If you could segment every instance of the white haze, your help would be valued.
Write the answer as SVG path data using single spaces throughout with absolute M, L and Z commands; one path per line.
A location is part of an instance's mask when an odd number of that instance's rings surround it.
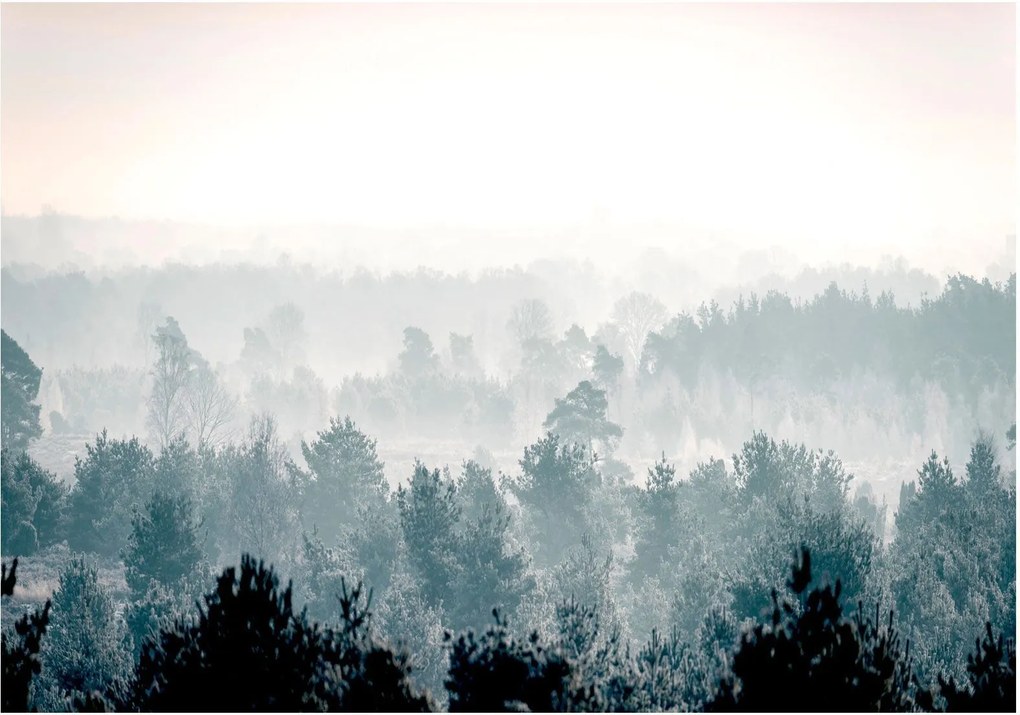
M 1011 5 L 395 5 L 6 5 L 0 31 L 3 326 L 44 370 L 43 418 L 69 404 L 58 383 L 104 386 L 97 373 L 122 369 L 137 390 L 134 407 L 114 408 L 123 391 L 114 380 L 72 439 L 47 445 L 39 457 L 66 476 L 74 455 L 97 429 L 144 434 L 144 388 L 151 362 L 142 314 L 176 318 L 188 339 L 242 399 L 243 418 L 267 404 L 276 408 L 292 449 L 337 413 L 339 386 L 356 373 L 383 376 L 394 370 L 405 326 L 423 327 L 443 354 L 450 331 L 472 335 L 487 377 L 505 383 L 520 361 L 506 324 L 516 302 L 536 298 L 549 304 L 557 338 L 575 322 L 591 336 L 610 322 L 615 302 L 635 290 L 653 294 L 671 316 L 716 299 L 725 311 L 739 298 L 775 289 L 807 302 L 834 280 L 850 292 L 891 290 L 902 307 L 936 295 L 953 273 L 1006 282 L 1016 264 L 1015 8 Z M 691 398 L 716 426 L 683 417 L 661 443 L 629 422 L 621 453 L 637 474 L 664 450 L 685 470 L 702 458 L 731 455 L 756 427 L 816 447 L 835 448 L 888 498 L 933 447 L 961 463 L 979 427 L 1002 433 L 1015 411 L 1015 374 L 961 413 L 942 389 L 925 383 L 899 401 L 879 377 L 859 374 L 834 388 L 845 404 L 792 404 L 780 384 L 755 397 L 723 374 L 700 377 Z M 307 342 L 279 379 L 309 367 L 318 400 L 302 412 L 286 396 L 261 399 L 239 367 L 244 332 L 287 303 L 301 310 Z M 390 482 L 403 481 L 415 456 L 455 466 L 483 441 L 432 439 L 378 429 Z M 496 451 L 498 466 L 511 470 L 568 381 L 516 413 L 513 433 Z M 351 296 L 374 295 L 378 311 L 365 319 Z M 643 414 L 648 405 L 626 404 L 618 414 Z M 866 390 L 872 411 L 851 404 Z M 921 427 L 902 417 L 908 401 Z

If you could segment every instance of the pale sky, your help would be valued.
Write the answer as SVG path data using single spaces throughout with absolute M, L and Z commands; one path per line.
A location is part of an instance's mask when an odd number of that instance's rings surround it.
M 250 226 L 315 222 L 389 227 L 560 226 L 602 219 L 619 226 L 657 222 L 802 247 L 813 241 L 856 242 L 879 249 L 970 240 L 996 248 L 1016 229 L 1015 9 L 1010 5 L 220 5 L 2 5 L 0 137 L 3 213 L 36 215 L 44 205 L 70 214 Z

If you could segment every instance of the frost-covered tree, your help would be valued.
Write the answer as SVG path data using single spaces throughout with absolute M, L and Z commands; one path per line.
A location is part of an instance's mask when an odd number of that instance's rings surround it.
M 947 680 L 940 678 L 940 695 L 945 699 L 947 712 L 1015 712 L 1017 687 L 1016 678 L 1016 654 L 1015 639 L 1004 639 L 1004 634 L 994 635 L 991 623 L 987 623 L 984 637 L 975 641 L 975 651 L 968 655 L 968 678 L 966 684 L 959 684 L 951 677 Z
M 131 516 L 134 509 L 143 505 L 154 490 L 155 457 L 136 437 L 129 440 L 110 439 L 105 431 L 96 437 L 94 444 L 87 444 L 85 459 L 75 458 L 75 483 L 70 496 L 69 543 L 73 549 L 98 553 L 107 556 L 116 556 L 126 543 L 131 529 Z
M 182 581 L 202 574 L 204 558 L 201 547 L 202 537 L 191 499 L 185 495 L 172 495 L 158 490 L 141 510 L 132 517 L 132 528 L 123 556 L 126 580 L 135 598 L 141 597 L 149 588 L 153 580 L 165 586 L 176 586 Z
M 70 708 L 76 699 L 82 699 L 93 693 L 119 693 L 131 678 L 131 640 L 123 620 L 117 615 L 112 597 L 99 582 L 97 569 L 82 557 L 75 557 L 61 574 L 58 588 L 53 595 L 53 609 L 41 652 L 42 669 L 35 689 L 37 705 L 43 710 L 65 710 Z
M 443 627 L 444 613 L 441 608 L 431 605 L 422 593 L 421 584 L 406 564 L 399 564 L 396 569 L 392 579 L 376 611 L 376 625 L 381 635 L 392 644 L 408 654 L 408 663 L 411 668 L 411 678 L 421 690 L 429 691 L 437 702 L 445 700 L 446 694 L 442 684 L 448 668 L 448 656 Z
M 407 487 L 402 486 L 396 491 L 404 540 L 410 560 L 422 584 L 423 592 L 429 603 L 434 606 L 451 603 L 460 573 L 457 557 L 459 524 L 461 511 L 456 499 L 456 488 L 452 479 L 445 478 L 438 469 L 431 471 L 419 461 Z
M 388 488 L 384 473 L 384 466 L 377 456 L 376 441 L 360 431 L 349 417 L 343 419 L 331 418 L 328 429 L 320 431 L 311 443 L 302 442 L 301 450 L 310 472 L 304 483 L 303 520 L 308 528 L 314 527 L 327 540 L 332 540 L 340 533 L 341 527 L 355 523 L 360 510 L 375 507 L 386 500 Z
M 958 484 L 947 457 L 940 460 L 934 450 L 919 471 L 915 490 L 908 490 L 906 500 L 902 496 L 896 516 L 896 524 L 899 531 L 908 531 L 931 521 L 955 506 L 960 493 Z
M 288 553 L 296 537 L 298 493 L 289 469 L 286 451 L 278 436 L 275 421 L 268 415 L 252 417 L 246 439 L 241 445 L 229 448 L 219 455 L 227 470 L 230 493 L 230 517 L 238 550 L 253 553 L 262 558 L 277 558 Z
M 619 623 L 611 582 L 613 567 L 613 555 L 611 550 L 602 553 L 591 536 L 584 533 L 579 544 L 571 549 L 562 563 L 555 568 L 554 576 L 561 602 L 574 602 L 591 607 L 601 624 L 607 628 L 617 627 Z
M 492 506 L 505 507 L 505 502 L 497 487 L 490 468 L 482 467 L 476 460 L 468 460 L 463 463 L 461 476 L 456 485 L 456 492 L 462 511 L 463 519 L 467 522 L 471 522 L 481 516 L 486 506 Z
M 2 504 L 0 511 L 0 547 L 5 555 L 28 555 L 34 553 L 38 547 L 39 539 L 35 523 L 35 514 L 39 501 L 39 497 L 31 481 L 29 471 L 22 468 L 24 460 L 29 459 L 26 453 L 22 453 L 23 458 L 13 459 L 7 447 L 0 452 L 0 497 Z
M 980 501 L 982 497 L 990 495 L 1002 488 L 1001 475 L 1001 469 L 996 460 L 994 443 L 989 435 L 981 434 L 972 446 L 969 460 L 966 466 L 967 479 L 965 483 L 966 489 L 970 495 Z
M 474 519 L 466 522 L 459 537 L 459 547 L 456 555 L 461 576 L 454 591 L 455 600 L 447 606 L 451 624 L 459 629 L 466 627 L 480 628 L 487 621 L 486 617 L 494 607 L 504 614 L 514 614 L 523 597 L 534 587 L 534 579 L 527 572 L 527 558 L 523 549 L 511 543 L 509 538 L 510 516 L 500 502 L 484 504 L 481 514 Z
M 148 402 L 148 424 L 158 445 L 162 448 L 188 429 L 188 389 L 193 363 L 192 351 L 183 332 L 175 319 L 168 316 L 164 325 L 158 327 L 152 339 L 156 349 L 156 359 L 152 369 L 152 387 Z
M 189 374 L 185 395 L 185 401 L 189 431 L 199 448 L 218 444 L 232 421 L 238 405 L 238 400 L 221 381 L 214 370 L 203 359 Z
M 583 445 L 563 443 L 559 436 L 551 433 L 526 448 L 520 463 L 520 475 L 506 479 L 507 486 L 520 502 L 533 531 L 535 547 L 533 553 L 543 564 L 555 563 L 567 547 L 578 542 L 584 531 L 589 507 L 602 479 L 591 454 Z
M 361 576 L 360 570 L 355 562 L 350 548 L 345 544 L 334 546 L 327 546 L 316 532 L 302 534 L 300 587 L 297 594 L 300 598 L 310 617 L 321 623 L 333 623 L 337 621 L 339 604 L 338 598 L 342 584 L 346 581 L 356 582 Z

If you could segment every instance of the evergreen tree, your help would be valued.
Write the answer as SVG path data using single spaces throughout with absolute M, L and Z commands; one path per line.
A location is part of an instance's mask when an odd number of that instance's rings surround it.
M 126 580 L 135 598 L 141 597 L 149 589 L 151 581 L 156 581 L 165 586 L 173 586 L 190 577 L 201 574 L 204 557 L 201 548 L 200 526 L 196 521 L 191 500 L 186 495 L 172 496 L 163 492 L 156 492 L 141 512 L 137 512 L 132 519 L 132 529 L 123 558 L 126 569 Z
M 746 632 L 733 658 L 732 675 L 724 678 L 708 709 L 727 711 L 821 711 L 835 708 L 856 711 L 912 710 L 916 707 L 931 708 L 931 694 L 919 687 L 909 652 L 904 649 L 890 617 L 888 625 L 882 625 L 859 609 L 853 619 L 845 617 L 840 601 L 841 583 L 808 590 L 812 578 L 810 553 L 804 549 L 800 565 L 795 565 L 788 585 L 800 602 L 779 601 L 774 590 L 771 621 Z
M 135 508 L 143 505 L 153 491 L 155 461 L 151 452 L 135 438 L 126 441 L 108 438 L 105 429 L 96 439 L 94 444 L 86 444 L 86 459 L 76 458 L 75 465 L 76 481 L 71 493 L 69 539 L 72 548 L 114 557 L 126 544 L 131 528 L 131 515 Z
M 0 516 L 2 539 L 2 550 L 6 553 L 32 554 L 36 549 L 50 545 L 64 538 L 68 490 L 52 473 L 44 469 L 25 452 L 16 456 L 5 448 L 0 453 L 0 493 L 2 497 Z
M 623 358 L 613 354 L 603 345 L 599 343 L 596 347 L 593 360 L 592 373 L 596 384 L 604 390 L 611 393 L 617 389 L 624 366 Z
M 994 636 L 991 623 L 986 623 L 986 631 L 983 639 L 976 639 L 974 652 L 968 655 L 968 684 L 959 687 L 951 675 L 947 680 L 939 677 L 940 693 L 945 700 L 947 712 L 1016 712 L 1016 654 L 1015 641 L 1011 638 L 1004 641 L 1003 635 Z
M 675 467 L 666 461 L 664 454 L 661 460 L 648 470 L 645 489 L 638 494 L 638 503 L 640 518 L 635 547 L 635 558 L 630 567 L 637 576 L 653 576 L 658 574 L 669 549 L 676 546 L 692 517 L 680 502 L 680 485 L 676 477 Z
M 969 460 L 966 466 L 967 480 L 965 484 L 968 493 L 978 502 L 1002 488 L 1001 479 L 1001 469 L 996 460 L 994 446 L 990 438 L 982 434 L 972 446 Z
M 544 428 L 561 437 L 564 441 L 582 444 L 590 450 L 594 450 L 596 445 L 606 454 L 611 454 L 623 433 L 622 428 L 608 420 L 606 414 L 608 406 L 606 392 L 595 387 L 589 381 L 582 381 L 562 399 L 556 399 L 554 408 L 547 416 L 543 424 Z
M 405 659 L 375 642 L 369 634 L 370 615 L 359 588 L 339 593 L 340 629 L 323 629 L 292 608 L 292 588 L 281 589 L 273 571 L 245 556 L 239 570 L 226 568 L 195 619 L 181 621 L 144 646 L 138 663 L 134 703 L 143 710 L 180 711 L 425 711 L 429 702 L 412 689 Z
M 343 420 L 332 418 L 328 429 L 320 432 L 310 444 L 302 442 L 301 450 L 311 473 L 305 484 L 303 516 L 307 526 L 316 528 L 326 540 L 331 540 L 339 534 L 342 526 L 355 522 L 360 509 L 376 506 L 385 500 L 388 489 L 383 470 L 384 464 L 377 458 L 376 441 L 359 431 L 353 421 L 348 417 Z
M 579 686 L 567 658 L 542 642 L 536 632 L 523 642 L 510 635 L 505 621 L 494 611 L 496 623 L 477 636 L 471 629 L 455 638 L 447 632 L 447 639 L 451 641 L 449 677 L 446 681 L 450 712 L 564 712 L 578 709 L 588 699 Z
M 403 331 L 403 349 L 398 357 L 401 373 L 408 378 L 416 379 L 433 376 L 438 369 L 439 359 L 435 352 L 432 342 L 428 334 L 420 328 L 410 326 Z
M 482 514 L 467 525 L 459 539 L 460 546 L 457 552 L 458 572 L 462 575 L 453 593 L 454 601 L 449 604 L 450 622 L 458 629 L 469 627 L 479 628 L 484 625 L 486 615 L 494 608 L 503 613 L 514 614 L 522 599 L 535 585 L 534 579 L 526 573 L 527 563 L 525 552 L 510 545 L 508 537 L 510 517 L 499 502 L 483 505 Z
M 53 596 L 53 610 L 41 653 L 42 668 L 36 691 L 37 702 L 42 710 L 65 710 L 91 693 L 116 694 L 126 687 L 131 675 L 131 643 L 124 622 L 117 616 L 112 598 L 99 582 L 97 567 L 88 564 L 83 557 L 75 557 L 61 575 L 58 588 Z
M 39 498 L 31 483 L 27 471 L 19 468 L 21 460 L 16 464 L 8 449 L 4 448 L 0 454 L 0 496 L 2 500 L 0 512 L 0 543 L 4 554 L 30 555 L 38 549 L 39 541 L 34 521 Z
M 497 487 L 496 483 L 492 476 L 492 470 L 483 467 L 473 460 L 469 460 L 463 463 L 461 476 L 457 484 L 456 490 L 463 518 L 467 522 L 473 521 L 480 517 L 487 506 L 494 506 L 501 509 L 505 507 L 505 502 Z
M 26 450 L 30 442 L 42 434 L 39 416 L 40 406 L 35 404 L 41 381 L 42 371 L 14 339 L 4 331 L 0 331 L 2 342 L 0 346 L 0 372 L 2 385 L 0 395 L 0 447 L 16 453 Z
M 461 512 L 456 497 L 455 484 L 449 479 L 444 479 L 438 469 L 430 471 L 420 462 L 415 464 L 415 470 L 409 485 L 398 489 L 397 496 L 404 539 L 410 559 L 420 577 L 426 599 L 434 606 L 453 601 L 453 591 L 461 574 L 457 557 L 458 545 L 458 529 Z
M 557 435 L 551 433 L 527 447 L 520 462 L 521 472 L 518 477 L 507 480 L 507 486 L 521 503 L 534 530 L 535 549 L 533 553 L 540 562 L 546 564 L 555 563 L 567 547 L 578 542 L 586 527 L 586 516 L 596 490 L 601 484 L 601 477 L 591 453 L 582 445 L 563 444 Z

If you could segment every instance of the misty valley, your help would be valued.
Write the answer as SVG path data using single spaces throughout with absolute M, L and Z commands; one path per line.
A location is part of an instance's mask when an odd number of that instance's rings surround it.
M 568 258 L 473 273 L 329 271 L 292 261 L 67 269 L 5 264 L 2 277 L 2 400 L 3 710 L 262 711 L 451 711 L 972 710 L 1015 711 L 1016 556 L 1015 277 L 935 276 L 899 263 L 756 274 L 746 281 L 677 282 L 665 256 L 648 255 L 630 283 Z

